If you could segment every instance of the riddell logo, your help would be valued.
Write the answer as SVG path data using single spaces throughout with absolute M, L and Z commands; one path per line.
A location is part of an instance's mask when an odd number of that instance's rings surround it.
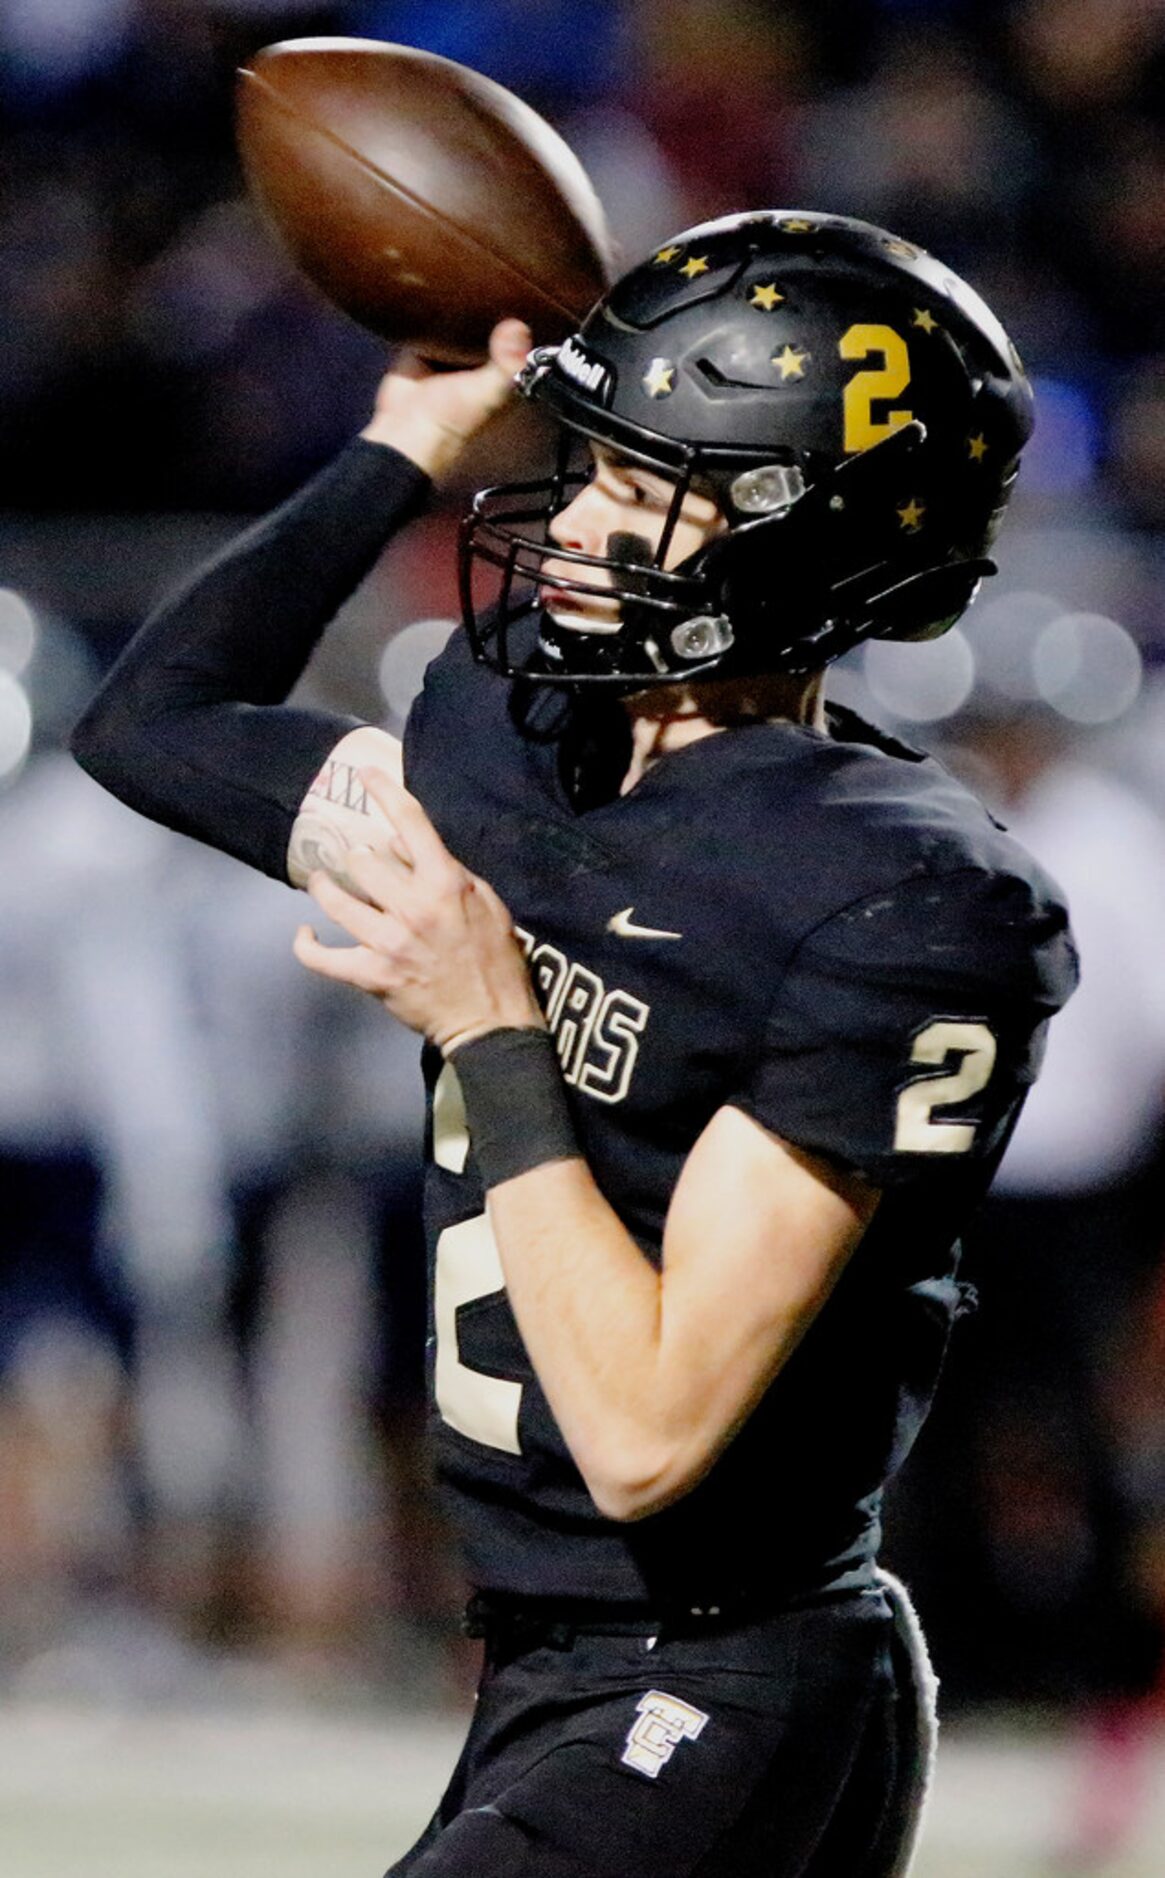
M 568 338 L 559 349 L 556 362 L 559 368 L 576 383 L 589 392 L 597 393 L 604 406 L 609 402 L 614 382 L 612 370 L 590 354 L 572 338 Z

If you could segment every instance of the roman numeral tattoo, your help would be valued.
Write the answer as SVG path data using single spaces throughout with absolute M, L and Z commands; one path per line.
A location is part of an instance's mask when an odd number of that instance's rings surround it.
M 351 764 L 329 760 L 323 766 L 309 788 L 308 794 L 318 796 L 358 813 L 368 815 L 374 813 L 366 788 L 359 778 L 355 767 Z
M 374 830 L 345 821 L 348 814 L 371 819 L 378 813 L 354 765 L 329 758 L 311 784 L 292 829 L 288 849 L 288 878 L 294 886 L 305 886 L 311 873 L 319 868 L 327 872 L 349 891 L 359 894 L 359 890 L 347 875 L 346 858 L 350 848 L 369 843 Z

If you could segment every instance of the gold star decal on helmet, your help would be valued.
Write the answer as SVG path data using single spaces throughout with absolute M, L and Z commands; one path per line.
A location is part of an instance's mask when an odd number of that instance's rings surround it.
M 925 511 L 925 507 L 919 503 L 916 498 L 911 497 L 906 505 L 896 510 L 900 523 L 900 527 L 910 532 L 917 532 L 921 525 Z
M 800 351 L 790 344 L 786 344 L 779 353 L 773 356 L 772 363 L 779 369 L 782 382 L 803 378 L 805 365 L 810 355 L 806 352 Z
M 772 311 L 778 304 L 783 303 L 785 296 L 778 291 L 774 283 L 769 282 L 754 285 L 750 298 L 749 304 L 767 311 Z
M 806 233 L 813 232 L 816 226 L 814 222 L 798 218 L 792 218 L 782 222 L 778 225 L 787 233 Z
M 693 279 L 703 273 L 708 271 L 708 262 L 705 256 L 697 257 L 693 256 L 680 268 L 679 272 L 688 278 Z
M 678 256 L 682 251 L 678 245 L 668 245 L 657 252 L 654 257 L 654 263 L 658 265 L 666 265 Z
M 982 461 L 987 453 L 989 446 L 984 436 L 980 433 L 967 439 L 971 460 L 977 463 Z
M 931 312 L 927 309 L 919 309 L 915 308 L 913 316 L 912 325 L 923 330 L 929 335 L 937 329 L 937 322 Z
M 651 398 L 660 398 L 670 394 L 674 389 L 675 365 L 666 359 L 658 358 L 653 360 L 642 380 L 643 386 Z
M 886 240 L 883 244 L 887 252 L 905 258 L 917 258 L 919 251 L 916 247 L 900 239 L 895 238 Z

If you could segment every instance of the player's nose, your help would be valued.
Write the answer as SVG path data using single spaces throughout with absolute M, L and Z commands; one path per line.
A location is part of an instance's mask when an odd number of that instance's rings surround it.
M 601 513 L 601 502 L 596 499 L 597 493 L 593 484 L 588 484 L 579 490 L 568 504 L 551 518 L 548 531 L 551 538 L 557 545 L 586 553 L 597 553 L 601 551 L 606 532 Z

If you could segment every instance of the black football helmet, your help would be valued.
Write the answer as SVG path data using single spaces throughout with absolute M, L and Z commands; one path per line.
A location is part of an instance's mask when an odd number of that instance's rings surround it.
M 677 235 L 617 282 L 571 339 L 532 353 L 518 386 L 563 426 L 557 468 L 549 480 L 481 491 L 463 525 L 460 562 L 464 617 L 476 656 L 506 673 L 570 685 L 598 682 L 631 688 L 689 677 L 815 670 L 867 637 L 933 637 L 954 623 L 994 565 L 988 557 L 1033 420 L 1031 390 L 1013 344 L 979 295 L 937 260 L 906 240 L 855 219 L 809 212 L 775 211 L 728 216 Z M 548 539 L 547 525 L 586 478 L 577 461 L 580 440 L 598 440 L 632 462 L 674 479 L 676 493 L 655 555 L 634 535 L 614 537 L 606 557 L 565 548 Z M 619 599 L 618 631 L 564 629 L 542 614 L 534 653 L 513 650 L 515 623 L 536 611 L 540 569 L 553 556 L 554 587 Z M 664 568 L 668 545 L 688 490 L 714 495 L 730 525 L 681 566 Z

